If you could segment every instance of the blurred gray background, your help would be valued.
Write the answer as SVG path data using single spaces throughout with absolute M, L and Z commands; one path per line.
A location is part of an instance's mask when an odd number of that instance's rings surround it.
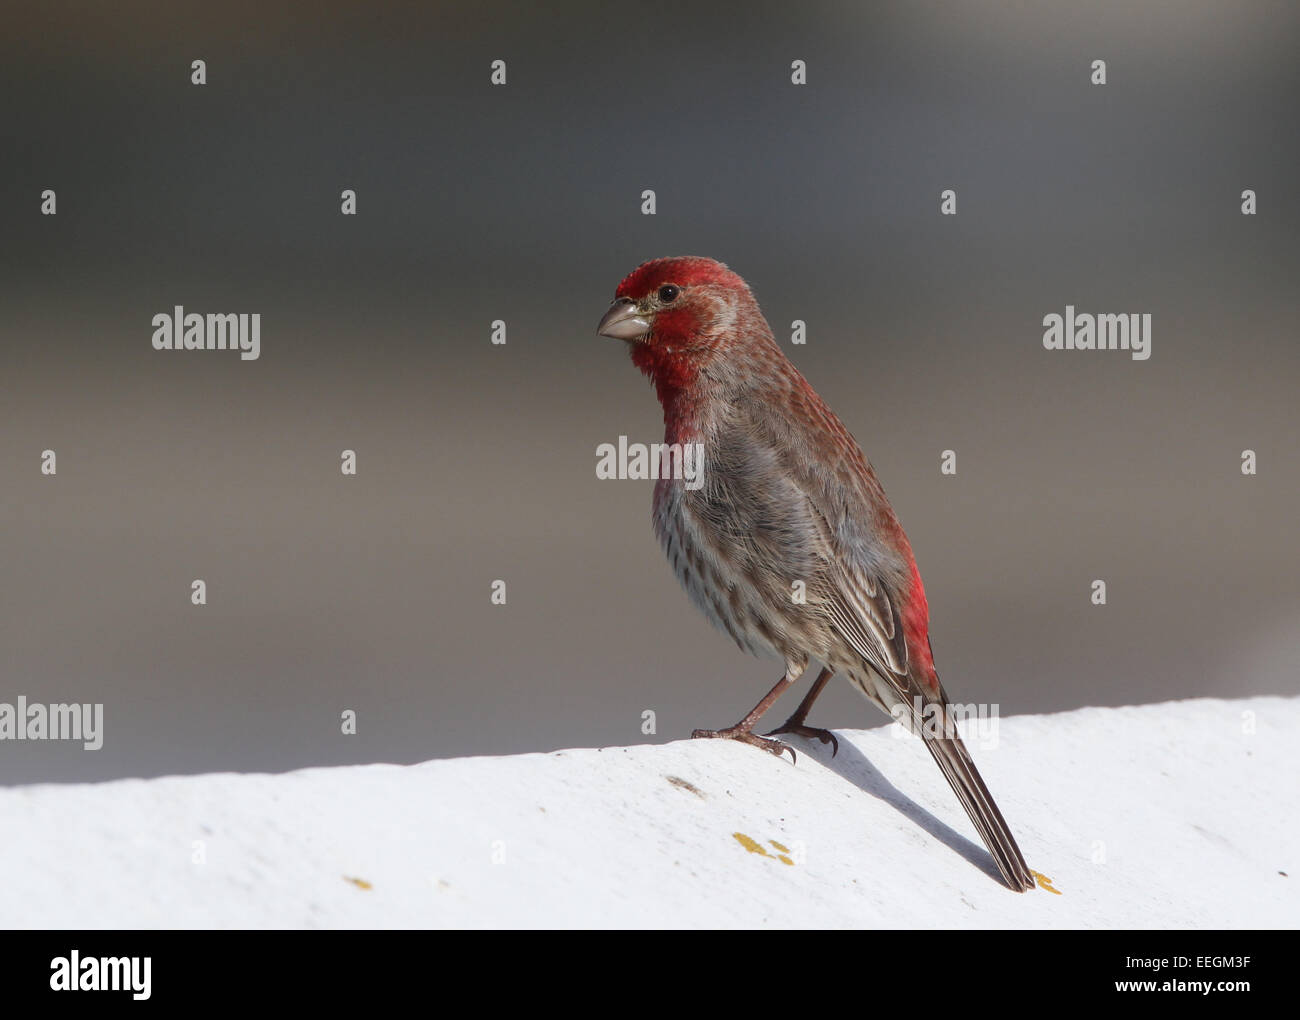
M 863 444 L 909 533 L 928 586 L 938 669 L 956 700 L 998 702 L 1003 714 L 1300 689 L 1296 307 L 1300 93 L 1296 9 L 1270 3 L 960 4 L 698 4 L 257 4 L 11 5 L 0 41 L 0 551 L 0 700 L 104 702 L 105 747 L 0 743 L 0 783 L 59 781 L 504 753 L 670 739 L 733 722 L 776 680 L 779 667 L 747 658 L 697 614 L 677 587 L 649 528 L 652 482 L 596 480 L 596 444 L 663 435 L 655 396 L 619 344 L 593 335 L 620 277 L 648 257 L 690 253 L 722 258 L 750 282 L 779 337 L 804 318 L 809 342 L 786 350 Z M 262 357 L 153 351 L 151 317 L 179 303 L 194 311 L 262 313 Z M 1153 357 L 1043 350 L 1041 319 L 1069 303 L 1089 312 L 1151 312 Z M 852 729 L 885 720 L 841 681 L 823 697 L 813 722 Z M 339 474 L 341 449 L 359 451 L 358 477 Z M 339 215 L 341 189 L 356 189 L 359 215 Z M 958 216 L 938 215 L 944 188 L 958 191 Z M 1258 191 L 1259 215 L 1240 215 L 1242 189 Z M 1092 579 L 1108 581 L 1109 605 L 1090 605 Z M 190 605 L 192 579 L 207 580 L 209 605 Z M 489 64 L 507 60 L 508 85 L 490 86 Z M 1089 83 L 1091 60 L 1107 60 L 1109 84 Z M 57 190 L 58 215 L 39 215 L 43 189 Z M 190 85 L 190 61 L 207 61 L 208 85 Z M 44 448 L 58 451 L 57 477 L 39 473 Z M 1259 475 L 1241 476 L 1244 448 L 1258 451 Z M 489 323 L 507 320 L 508 344 L 490 345 Z M 639 214 L 643 188 L 657 191 L 658 215 Z M 790 85 L 793 59 L 808 61 L 808 85 Z M 957 451 L 957 476 L 939 474 L 942 450 Z M 342 710 L 358 712 L 358 734 L 339 734 Z M 508 582 L 508 605 L 489 604 L 496 578 Z M 640 733 L 643 710 L 657 711 L 658 735 Z

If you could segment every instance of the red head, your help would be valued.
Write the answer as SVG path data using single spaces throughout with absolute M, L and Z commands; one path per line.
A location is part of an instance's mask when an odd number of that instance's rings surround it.
M 711 286 L 748 292 L 748 288 L 743 279 L 719 262 L 708 258 L 693 256 L 680 256 L 653 260 L 642 264 L 625 277 L 616 291 L 616 298 L 625 298 L 638 301 L 666 285 L 674 285 L 680 288 Z
M 640 265 L 619 284 L 614 302 L 598 326 L 598 334 L 629 342 L 634 363 L 654 381 L 664 406 L 695 381 L 704 366 L 727 354 L 741 355 L 750 344 L 775 346 L 769 329 L 745 281 L 721 263 L 704 257 L 683 256 L 657 259 Z M 743 358 L 722 359 L 733 361 L 732 371 L 743 371 Z

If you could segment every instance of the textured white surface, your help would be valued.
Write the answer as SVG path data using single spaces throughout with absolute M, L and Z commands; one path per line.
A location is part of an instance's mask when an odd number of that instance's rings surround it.
M 840 755 L 801 740 L 798 765 L 731 742 L 697 741 L 504 757 L 308 770 L 282 775 L 215 775 L 0 789 L 0 923 L 6 927 L 521 926 L 1295 927 L 1300 924 L 1300 700 L 1258 697 L 1247 701 L 1202 700 L 1001 720 L 998 747 L 971 749 L 1031 863 L 1061 892 L 1010 893 L 994 878 L 993 864 L 924 748 L 895 730 L 840 731 Z M 736 832 L 766 851 L 747 851 Z M 790 850 L 784 864 L 772 840 Z M 197 840 L 207 859 L 195 864 Z

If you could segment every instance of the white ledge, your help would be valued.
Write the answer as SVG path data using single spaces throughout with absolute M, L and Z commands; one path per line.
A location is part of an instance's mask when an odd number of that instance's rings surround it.
M 839 732 L 840 754 L 800 740 L 798 765 L 731 742 L 703 741 L 388 765 L 312 769 L 281 775 L 220 774 L 89 784 L 0 788 L 1 923 L 6 927 L 428 927 L 432 926 L 985 927 L 1293 927 L 1300 918 L 1297 787 L 1300 770 L 1300 699 L 1258 698 L 1239 701 L 1202 700 L 1001 719 L 998 747 L 971 750 L 1030 862 L 1059 892 L 1010 893 L 925 749 L 893 728 Z

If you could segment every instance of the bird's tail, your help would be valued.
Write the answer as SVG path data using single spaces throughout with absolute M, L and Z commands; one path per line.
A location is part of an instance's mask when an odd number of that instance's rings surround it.
M 1009 887 L 1021 893 L 1035 887 L 1036 882 L 1007 824 L 973 762 L 957 730 L 946 693 L 936 675 L 925 685 L 913 676 L 886 682 L 878 671 L 871 670 L 863 674 L 849 674 L 850 679 L 867 698 L 900 723 L 922 738 L 976 828 Z
M 923 739 L 994 859 L 1004 879 L 1013 890 L 1022 892 L 1035 887 L 1035 880 L 1007 824 L 975 766 L 960 736 L 955 733 L 947 736 L 925 734 Z

